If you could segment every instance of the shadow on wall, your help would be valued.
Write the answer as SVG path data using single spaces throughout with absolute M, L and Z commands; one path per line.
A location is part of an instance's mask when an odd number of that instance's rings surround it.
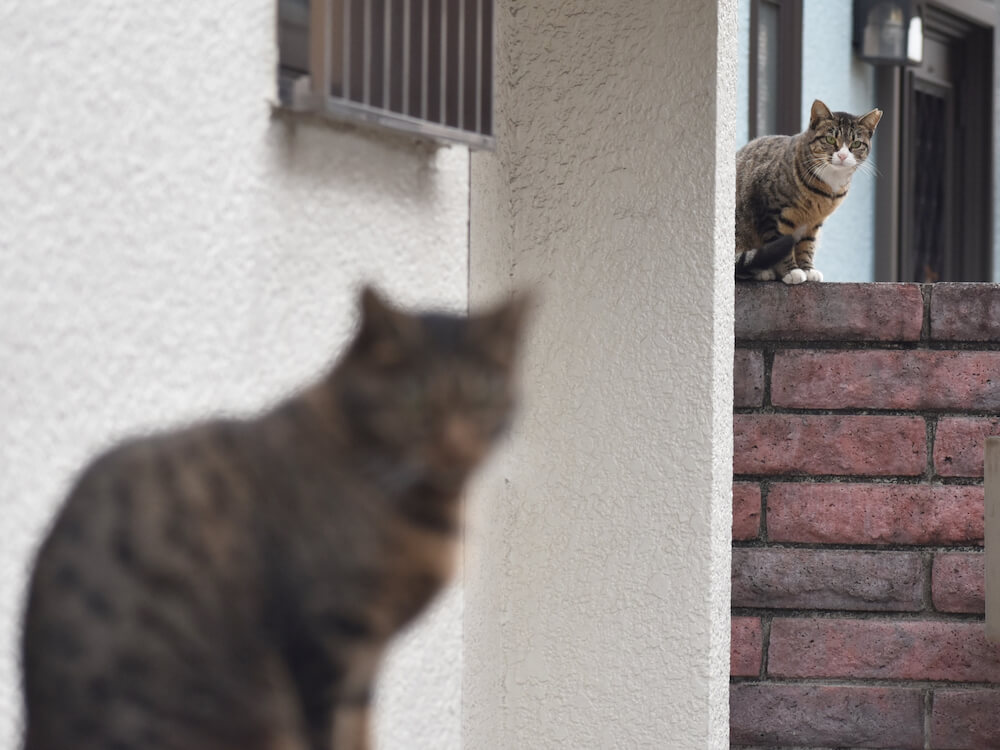
M 297 183 L 307 186 L 343 181 L 345 187 L 377 195 L 405 193 L 415 207 L 424 208 L 434 205 L 437 199 L 438 158 L 441 151 L 450 148 L 431 141 L 383 129 L 375 129 L 313 115 L 291 112 L 276 106 L 272 110 L 268 139 L 278 165 L 288 177 L 291 188 Z M 387 156 L 393 160 L 394 168 L 390 170 L 370 169 L 372 160 Z M 354 148 L 343 148 L 343 138 L 346 134 L 354 140 Z M 323 147 L 333 136 L 338 138 L 337 148 Z M 363 183 L 355 179 L 357 174 L 364 174 Z

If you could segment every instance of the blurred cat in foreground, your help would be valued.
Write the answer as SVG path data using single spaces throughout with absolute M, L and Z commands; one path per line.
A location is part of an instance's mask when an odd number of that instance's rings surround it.
M 369 712 L 376 669 L 388 641 L 423 609 L 449 578 L 461 523 L 461 492 L 466 481 L 503 434 L 514 412 L 516 360 L 528 300 L 521 296 L 488 312 L 467 316 L 401 312 L 368 287 L 360 295 L 360 326 L 344 354 L 328 374 L 258 418 L 214 420 L 176 431 L 130 440 L 102 455 L 83 471 L 40 549 L 31 580 L 23 634 L 23 683 L 26 706 L 25 750 L 363 750 L 369 747 Z

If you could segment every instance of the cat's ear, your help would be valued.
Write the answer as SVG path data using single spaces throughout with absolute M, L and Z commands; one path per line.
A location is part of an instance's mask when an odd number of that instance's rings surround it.
M 379 326 L 385 323 L 395 313 L 391 307 L 371 285 L 366 284 L 362 288 L 359 295 L 359 306 L 361 314 L 362 328 L 366 326 Z
M 476 315 L 470 320 L 470 332 L 479 347 L 494 361 L 504 367 L 512 366 L 518 353 L 523 335 L 524 326 L 535 296 L 529 292 L 522 291 L 517 293 L 508 301 L 487 312 Z
M 397 363 L 403 359 L 408 343 L 413 338 L 413 326 L 410 317 L 393 307 L 371 286 L 365 285 L 359 294 L 360 323 L 354 346 L 356 352 L 371 355 L 378 364 L 389 365 Z
M 827 106 L 820 100 L 816 98 L 812 105 L 810 115 L 810 128 L 814 129 L 820 120 L 833 118 L 831 112 Z
M 876 108 L 859 118 L 859 122 L 873 134 L 882 116 L 882 110 Z

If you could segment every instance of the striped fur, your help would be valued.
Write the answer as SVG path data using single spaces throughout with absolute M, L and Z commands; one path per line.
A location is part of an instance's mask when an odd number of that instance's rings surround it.
M 751 249 L 737 254 L 735 265 L 735 277 L 741 279 L 752 278 L 755 272 L 768 269 L 791 254 L 796 241 L 792 235 L 782 235 L 758 249 Z
M 846 197 L 854 171 L 863 166 L 869 154 L 871 141 L 882 112 L 877 109 L 859 117 L 842 112 L 832 112 L 817 99 L 812 106 L 808 130 L 794 136 L 766 136 L 753 140 L 737 152 L 736 229 L 736 274 L 764 280 L 778 278 L 788 284 L 823 278 L 814 265 L 815 246 L 823 223 Z M 793 237 L 791 243 L 782 237 Z
M 25 750 L 363 750 L 368 747 L 368 719 L 374 675 L 383 650 L 394 634 L 421 612 L 450 576 L 460 525 L 460 494 L 464 483 L 502 433 L 513 410 L 513 370 L 525 302 L 515 301 L 493 312 L 468 318 L 439 314 L 413 315 L 394 310 L 368 289 L 362 295 L 361 328 L 343 358 L 319 381 L 255 420 L 216 420 L 124 443 L 96 460 L 80 477 L 41 548 L 32 575 L 22 644 L 26 721 Z

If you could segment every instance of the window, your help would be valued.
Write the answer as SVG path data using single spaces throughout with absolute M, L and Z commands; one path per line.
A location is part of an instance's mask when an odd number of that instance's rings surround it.
M 876 279 L 928 282 L 943 281 L 985 281 L 991 278 L 992 234 L 992 139 L 993 41 L 992 12 L 979 24 L 928 4 L 924 9 L 924 54 L 922 64 L 909 69 L 887 68 L 877 71 L 878 97 L 888 117 L 879 127 L 878 160 L 883 177 L 879 182 L 876 216 Z
M 283 105 L 292 109 L 313 111 L 336 118 L 365 122 L 477 148 L 493 148 L 493 0 L 278 0 L 279 40 L 279 96 Z
M 802 0 L 752 0 L 750 8 L 749 138 L 772 134 L 794 135 L 801 130 L 801 80 Z

